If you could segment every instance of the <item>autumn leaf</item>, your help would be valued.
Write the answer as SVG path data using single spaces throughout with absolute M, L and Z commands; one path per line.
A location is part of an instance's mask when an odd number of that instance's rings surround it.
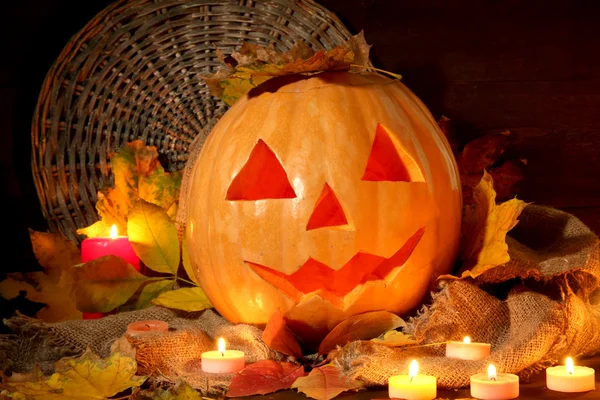
M 101 222 L 96 223 L 89 227 L 80 229 L 76 232 L 91 237 L 106 236 L 106 227 L 116 224 L 120 232 L 126 232 L 126 221 L 130 210 L 139 199 L 145 200 L 162 208 L 172 216 L 176 213 L 179 194 L 182 178 L 182 171 L 167 173 L 158 161 L 158 153 L 155 146 L 146 146 L 140 139 L 126 144 L 122 150 L 111 155 L 110 159 L 112 172 L 114 176 L 114 187 L 107 187 L 99 190 L 96 208 L 101 218 Z
M 298 378 L 291 387 L 303 393 L 309 397 L 318 400 L 329 400 L 346 391 L 357 391 L 364 388 L 363 384 L 359 381 L 347 379 L 341 375 L 340 370 L 331 364 L 313 369 L 308 376 Z
M 175 225 L 170 219 L 165 210 L 158 206 L 139 199 L 133 207 L 128 216 L 127 229 L 128 236 L 134 250 L 144 264 L 149 268 L 155 271 L 164 273 L 177 274 L 180 260 L 180 252 L 178 235 Z
M 289 389 L 297 379 L 306 375 L 303 365 L 286 362 L 279 362 L 271 360 L 263 360 L 249 365 L 243 370 L 233 377 L 227 393 L 227 397 L 238 397 L 269 394 L 281 390 Z
M 138 294 L 135 295 L 130 299 L 123 306 L 118 309 L 119 312 L 123 311 L 140 310 L 152 306 L 152 300 L 161 294 L 172 289 L 174 284 L 174 279 L 165 279 L 157 281 L 145 283 L 142 287 Z
M 313 50 L 302 41 L 297 42 L 288 52 L 278 52 L 273 45 L 266 47 L 259 46 L 255 44 L 244 43 L 239 51 L 226 58 L 219 52 L 219 57 L 226 66 L 211 76 L 204 77 L 207 85 L 213 96 L 220 98 L 230 106 L 241 97 L 257 86 L 274 77 L 295 74 L 311 74 L 324 71 L 352 70 L 356 69 L 365 70 L 359 67 L 360 64 L 370 69 L 369 54 L 370 46 L 366 43 L 363 31 L 343 44 L 330 50 Z
M 334 349 L 338 346 L 343 346 L 352 341 L 357 340 L 368 340 L 379 336 L 389 330 L 405 325 L 404 321 L 396 315 L 386 311 L 376 311 L 353 316 L 338 324 L 323 340 L 319 348 L 319 354 L 323 355 Z
M 9 396 L 13 397 L 17 393 L 28 399 L 53 400 L 74 399 L 107 399 L 127 389 L 139 386 L 145 382 L 145 377 L 136 376 L 137 366 L 135 359 L 130 357 L 124 356 L 118 352 L 113 353 L 107 359 L 102 359 L 87 350 L 80 358 L 63 358 L 55 363 L 55 373 L 48 377 L 44 376 L 39 369 L 27 374 L 14 374 L 9 378 L 3 378 L 2 388 L 9 392 Z
M 66 320 L 81 319 L 83 314 L 76 308 L 75 304 L 64 287 L 64 283 L 61 279 L 64 271 L 81 262 L 80 253 L 75 244 L 59 233 L 46 233 L 29 230 L 33 251 L 40 265 L 44 268 L 44 272 L 16 273 L 8 274 L 7 278 L 0 283 L 0 296 L 8 300 L 18 297 L 22 291 L 26 293 L 26 298 L 34 302 L 46 304 L 35 316 L 47 322 L 57 322 Z
M 151 279 L 141 274 L 123 259 L 112 255 L 107 255 L 88 262 L 78 267 L 74 267 L 67 276 L 66 284 L 79 310 L 86 312 L 108 312 L 125 303 L 138 289 L 143 283 Z
M 77 230 L 77 234 L 83 235 L 89 238 L 102 237 L 109 237 L 110 235 L 111 226 L 105 220 L 100 220 L 87 227 L 81 228 Z M 118 224 L 117 227 L 118 229 Z
M 513 199 L 497 205 L 495 199 L 496 195 L 493 186 L 493 178 L 485 171 L 483 177 L 473 191 L 474 204 L 466 207 L 463 222 L 463 238 L 461 244 L 460 258 L 464 261 L 461 278 L 470 277 L 474 278 L 490 269 L 507 263 L 510 259 L 508 252 L 508 246 L 506 242 L 506 235 L 518 222 L 518 217 L 527 204 L 521 200 Z
M 183 381 L 167 389 L 159 388 L 152 390 L 147 390 L 141 391 L 134 396 L 133 399 L 138 400 L 179 400 L 202 400 L 203 398 L 199 391 L 196 390 Z
M 187 237 L 184 235 L 182 239 L 182 263 L 185 271 L 189 279 L 190 279 L 199 286 L 200 285 L 197 279 L 190 259 L 189 252 Z
M 273 313 L 263 332 L 262 338 L 263 342 L 273 350 L 281 352 L 287 355 L 299 358 L 303 358 L 302 351 L 298 342 L 295 337 L 287 327 L 284 319 L 279 309 Z
M 382 338 L 377 338 L 371 339 L 371 341 L 378 344 L 385 345 L 391 347 L 399 347 L 408 345 L 412 345 L 418 343 L 412 336 L 396 330 L 390 330 L 384 334 Z
M 190 288 L 183 288 L 171 291 L 167 291 L 163 293 L 156 298 L 152 300 L 153 304 L 168 308 L 182 310 L 191 312 L 196 311 L 200 311 L 208 308 L 212 308 L 212 305 L 201 288 L 197 287 Z

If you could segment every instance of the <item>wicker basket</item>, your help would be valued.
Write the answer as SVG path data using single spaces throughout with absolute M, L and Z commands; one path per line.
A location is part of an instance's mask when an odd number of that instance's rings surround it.
M 98 219 L 95 207 L 97 191 L 111 182 L 109 154 L 120 149 L 125 143 L 138 139 L 158 148 L 164 166 L 170 170 L 183 170 L 191 141 L 212 119 L 220 117 L 226 110 L 226 105 L 210 95 L 201 75 L 214 72 L 220 64 L 215 53 L 217 47 L 227 55 L 247 41 L 265 45 L 273 43 L 278 50 L 287 50 L 300 38 L 315 49 L 332 48 L 347 40 L 351 35 L 341 22 L 327 10 L 310 0 L 119 0 L 101 12 L 70 40 L 47 75 L 41 91 L 32 124 L 32 165 L 34 178 L 43 213 L 51 230 L 61 232 L 78 243 L 77 229 L 91 224 Z

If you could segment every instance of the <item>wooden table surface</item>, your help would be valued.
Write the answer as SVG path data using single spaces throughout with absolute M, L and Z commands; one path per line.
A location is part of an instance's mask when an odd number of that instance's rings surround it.
M 565 393 L 555 392 L 547 389 L 545 385 L 545 372 L 533 376 L 530 382 L 521 384 L 519 400 L 560 399 L 571 399 L 600 400 L 600 355 L 589 359 L 578 361 L 578 365 L 593 367 L 596 371 L 596 382 L 597 390 L 583 393 Z M 388 399 L 388 394 L 387 390 L 370 390 L 355 393 L 344 394 L 335 399 L 354 400 Z M 270 395 L 260 396 L 253 396 L 247 399 L 257 400 L 261 399 L 268 400 L 295 400 L 306 399 L 306 396 L 293 391 L 282 391 Z M 457 390 L 438 390 L 438 399 L 471 399 L 469 388 Z

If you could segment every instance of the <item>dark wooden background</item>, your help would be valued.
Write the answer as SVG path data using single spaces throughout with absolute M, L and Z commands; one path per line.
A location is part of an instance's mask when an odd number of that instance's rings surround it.
M 515 146 L 511 154 L 528 160 L 527 177 L 520 195 L 523 200 L 555 206 L 574 213 L 600 233 L 600 1 L 434 1 L 406 0 L 320 0 L 322 4 L 336 13 L 355 34 L 363 29 L 372 48 L 373 62 L 380 68 L 403 74 L 405 83 L 427 104 L 436 118 L 443 114 L 455 121 L 466 135 L 473 136 L 489 130 L 510 129 L 515 136 Z M 3 230 L 1 272 L 34 270 L 39 267 L 31 251 L 27 229 L 46 230 L 35 191 L 30 166 L 30 124 L 37 97 L 45 74 L 68 40 L 98 12 L 109 4 L 109 0 L 8 0 L 3 2 L 0 25 L 0 169 Z

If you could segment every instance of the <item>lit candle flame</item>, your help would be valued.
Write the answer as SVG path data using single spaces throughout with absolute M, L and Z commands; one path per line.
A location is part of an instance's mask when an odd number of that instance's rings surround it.
M 225 354 L 225 342 L 223 338 L 219 338 L 218 343 L 218 350 L 221 354 L 223 357 Z
M 497 374 L 495 366 L 492 364 L 490 364 L 488 368 L 488 379 L 490 380 L 494 380 L 494 382 L 497 378 Z
M 468 336 L 466 336 L 463 341 L 463 342 L 467 344 L 470 343 L 471 343 L 471 338 Z
M 571 357 L 567 357 L 566 362 L 566 369 L 567 373 L 572 374 L 570 375 L 574 374 L 574 363 L 572 358 Z
M 411 381 L 417 376 L 419 367 L 418 364 L 419 363 L 415 360 L 412 360 L 410 364 L 409 371 L 409 376 Z
M 110 231 L 110 235 L 109 235 L 111 239 L 116 239 L 118 235 L 118 230 L 116 225 L 114 223 L 111 227 Z

